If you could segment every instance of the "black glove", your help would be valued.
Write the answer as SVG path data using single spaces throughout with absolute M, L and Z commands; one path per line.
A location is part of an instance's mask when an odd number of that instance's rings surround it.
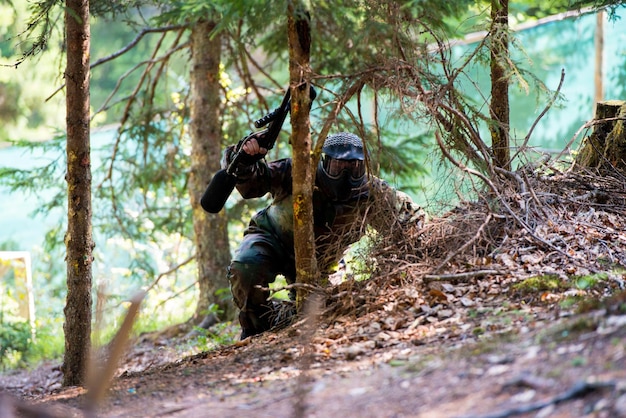
M 232 145 L 225 149 L 221 162 L 221 168 L 228 169 L 235 158 L 237 158 L 236 165 L 231 173 L 240 181 L 244 181 L 250 178 L 254 172 L 254 169 L 257 162 L 263 159 L 264 155 L 259 154 L 255 155 L 249 155 L 242 151 L 235 151 L 241 147 Z

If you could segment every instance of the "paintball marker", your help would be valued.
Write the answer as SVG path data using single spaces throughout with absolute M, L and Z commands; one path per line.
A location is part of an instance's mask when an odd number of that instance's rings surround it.
M 200 202 L 203 209 L 210 213 L 218 213 L 223 207 L 226 201 L 232 192 L 237 182 L 236 170 L 239 164 L 247 162 L 253 157 L 247 155 L 243 149 L 243 145 L 252 137 L 256 138 L 260 146 L 268 150 L 272 149 L 282 128 L 284 122 L 291 106 L 290 89 L 288 88 L 280 106 L 261 118 L 254 122 L 255 128 L 260 128 L 267 127 L 262 131 L 254 132 L 249 134 L 240 141 L 235 148 L 233 157 L 227 168 L 220 170 L 214 175 L 203 196 Z M 316 93 L 312 86 L 310 88 L 310 100 L 311 102 L 316 98 Z

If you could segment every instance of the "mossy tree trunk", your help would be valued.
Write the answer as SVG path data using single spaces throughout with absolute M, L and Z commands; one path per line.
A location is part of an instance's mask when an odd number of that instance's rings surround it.
M 491 95 L 490 112 L 493 123 L 491 127 L 493 162 L 495 166 L 509 171 L 511 167 L 510 161 L 509 134 L 510 115 L 508 91 L 509 78 L 506 71 L 509 52 L 508 43 L 508 0 L 491 0 L 492 33 L 490 37 L 491 47 L 491 60 L 490 64 L 491 74 Z
M 316 282 L 318 276 L 313 225 L 313 216 L 312 195 L 315 176 L 315 171 L 312 165 L 312 150 L 309 113 L 310 105 L 310 98 L 309 94 L 311 69 L 309 64 L 310 60 L 311 35 L 310 18 L 301 1 L 295 0 L 288 2 L 288 30 L 290 85 L 291 93 L 291 115 L 292 133 L 291 142 L 293 151 L 292 159 L 294 226 L 295 255 L 296 261 L 297 283 L 312 284 Z M 296 304 L 300 311 L 309 293 L 301 286 L 297 291 Z
M 582 145 L 581 150 L 576 159 L 576 165 L 580 167 L 596 168 L 602 171 L 618 169 L 617 170 L 626 174 L 626 101 L 614 100 L 597 102 L 595 118 L 596 123 L 590 136 L 585 139 Z
M 190 131 L 192 144 L 189 186 L 190 201 L 193 212 L 193 223 L 196 247 L 196 258 L 198 269 L 199 297 L 193 320 L 197 324 L 205 317 L 211 304 L 216 304 L 222 312 L 221 319 L 232 319 L 234 315 L 234 307 L 231 301 L 220 296 L 219 289 L 228 288 L 226 270 L 230 257 L 227 214 L 224 210 L 217 214 L 208 214 L 201 207 L 200 200 L 213 174 L 219 170 L 221 154 L 221 109 L 219 75 L 219 68 L 221 56 L 221 35 L 213 32 L 217 23 L 203 19 L 194 25 L 191 36 L 192 65 L 191 76 L 191 91 L 192 95 Z
M 67 51 L 67 64 L 65 74 L 66 87 L 67 167 L 66 179 L 68 186 L 68 229 L 65 237 L 67 273 L 67 293 L 64 314 L 65 351 L 63 366 L 63 386 L 84 385 L 91 346 L 92 272 L 93 251 L 92 224 L 90 146 L 89 52 L 90 48 L 89 0 L 67 0 L 65 16 Z

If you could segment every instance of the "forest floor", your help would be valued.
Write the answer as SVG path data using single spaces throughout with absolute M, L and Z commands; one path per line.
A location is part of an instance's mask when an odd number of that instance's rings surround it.
M 186 337 L 142 336 L 133 341 L 103 402 L 95 411 L 88 411 L 83 388 L 61 388 L 59 364 L 45 364 L 36 369 L 0 375 L 0 417 L 25 416 L 84 417 L 233 417 L 247 415 L 258 417 L 565 417 L 626 417 L 626 181 L 550 170 L 524 177 L 524 191 L 514 184 L 495 198 L 501 205 L 487 205 L 495 196 L 461 206 L 439 218 L 432 219 L 422 231 L 408 231 L 410 239 L 392 248 L 380 248 L 376 257 L 378 264 L 377 276 L 361 282 L 350 280 L 326 289 L 324 302 L 305 318 L 286 328 L 187 357 L 177 355 L 175 348 Z

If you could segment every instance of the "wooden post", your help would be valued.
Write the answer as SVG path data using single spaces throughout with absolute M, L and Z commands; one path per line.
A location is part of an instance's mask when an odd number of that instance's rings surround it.
M 604 10 L 597 11 L 596 20 L 595 43 L 595 73 L 594 84 L 595 88 L 594 97 L 594 102 L 597 106 L 604 98 L 603 73 L 603 61 L 604 39 Z

